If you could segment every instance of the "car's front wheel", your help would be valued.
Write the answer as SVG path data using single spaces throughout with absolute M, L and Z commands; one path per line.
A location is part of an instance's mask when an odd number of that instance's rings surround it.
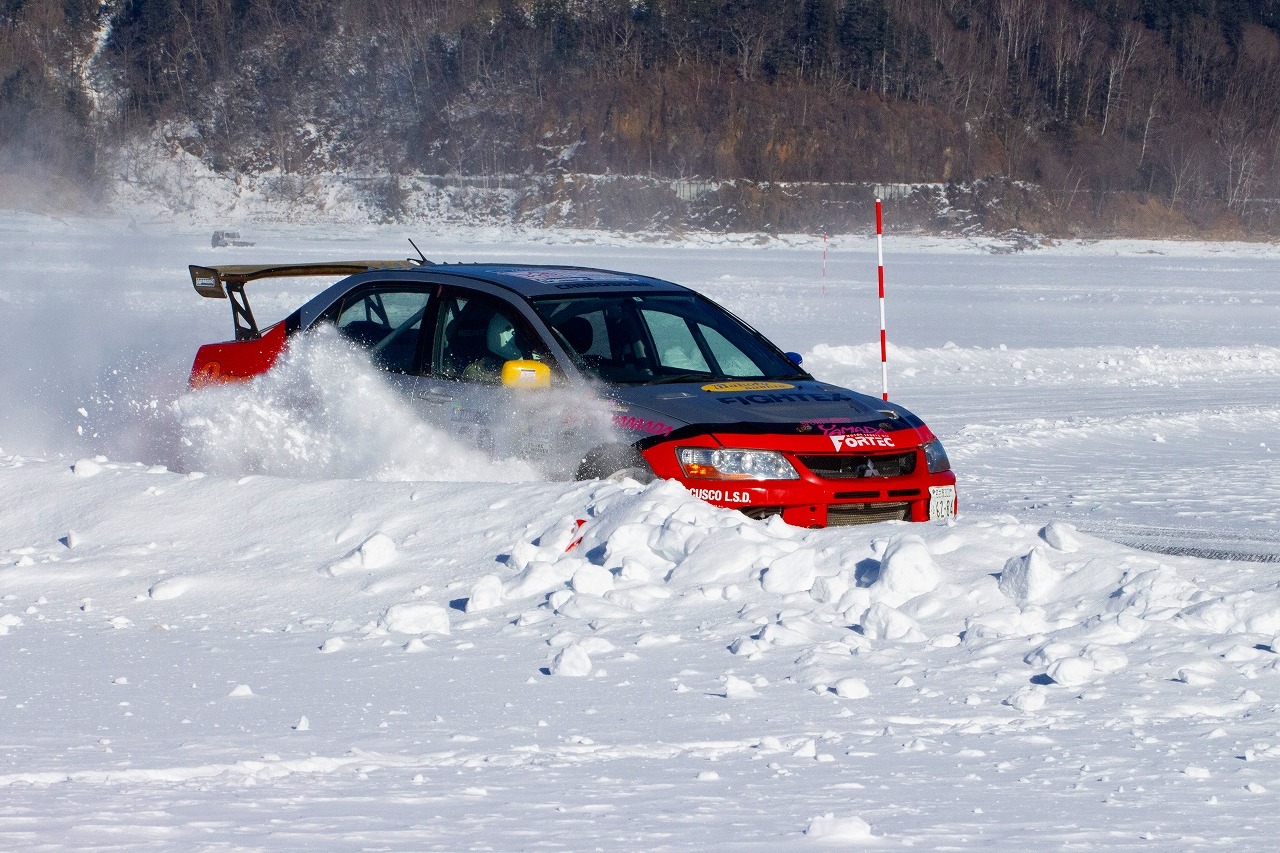
M 577 480 L 598 479 L 620 479 L 626 477 L 647 484 L 655 479 L 654 473 L 644 458 L 632 445 L 614 444 L 596 447 L 586 454 L 579 465 L 576 476 Z

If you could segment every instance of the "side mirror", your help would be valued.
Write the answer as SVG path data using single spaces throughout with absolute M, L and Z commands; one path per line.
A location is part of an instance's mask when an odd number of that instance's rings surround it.
M 520 359 L 506 361 L 503 365 L 501 375 L 502 386 L 512 388 L 546 388 L 550 387 L 551 374 L 548 365 L 539 361 Z
M 800 367 L 802 363 L 802 356 L 796 352 L 785 352 L 784 354 L 796 367 Z

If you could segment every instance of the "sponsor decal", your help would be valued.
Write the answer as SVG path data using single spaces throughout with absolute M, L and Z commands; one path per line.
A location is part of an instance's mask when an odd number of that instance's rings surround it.
M 729 392 L 762 391 L 794 389 L 795 385 L 781 382 L 759 381 L 743 381 L 739 382 L 731 382 L 715 383 L 702 386 L 702 390 L 717 393 Z
M 732 491 L 716 489 L 690 488 L 689 490 L 692 495 L 702 500 L 710 502 L 731 503 L 745 504 L 750 502 L 750 493 L 743 491 Z
M 792 392 L 794 393 L 754 394 L 720 398 L 717 400 L 724 404 L 735 404 L 747 406 L 754 405 L 766 405 L 784 403 L 811 402 L 830 402 L 851 401 L 855 399 L 847 394 L 835 393 Z
M 828 436 L 836 451 L 849 451 L 862 448 L 894 448 L 895 444 L 892 436 L 888 434 L 867 434 L 836 435 Z
M 852 418 L 836 416 L 820 419 L 810 419 L 799 422 L 796 430 L 801 433 L 807 433 L 817 429 L 825 435 L 840 434 L 839 430 L 846 429 L 843 425 L 851 423 Z
M 588 289 L 597 289 L 603 287 L 652 288 L 651 283 L 630 280 L 612 281 L 603 281 L 593 280 L 586 282 L 565 282 L 552 285 L 559 290 Z
M 875 427 L 867 426 L 849 426 L 832 423 L 820 427 L 823 434 L 829 436 L 856 435 L 883 435 L 889 432 L 889 424 L 881 424 Z
M 641 418 L 621 413 L 617 413 L 612 416 L 612 424 L 617 428 L 639 432 L 643 432 L 653 435 L 669 435 L 676 427 L 654 420 L 645 420 Z
M 474 409 L 469 409 L 459 404 L 455 404 L 451 407 L 450 414 L 450 421 L 456 424 L 481 424 L 484 420 L 481 411 Z
M 635 281 L 624 275 L 598 271 L 562 269 L 520 269 L 506 272 L 510 275 L 541 283 L 554 285 L 559 289 L 572 289 L 572 286 L 588 286 L 592 284 L 623 284 L 648 287 L 647 283 Z

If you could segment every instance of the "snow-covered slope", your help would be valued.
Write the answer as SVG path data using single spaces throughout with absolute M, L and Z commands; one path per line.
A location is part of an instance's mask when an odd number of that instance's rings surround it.
M 264 231 L 255 250 L 214 254 L 204 236 L 7 218 L 1 233 L 0 296 L 15 327 L 0 349 L 0 673 L 0 846 L 10 849 L 784 849 L 824 845 L 968 849 L 1269 847 L 1271 799 L 1280 786 L 1276 635 L 1280 630 L 1275 447 L 1280 411 L 1280 252 L 1155 245 L 1071 246 L 1014 258 L 924 241 L 890 247 L 891 391 L 944 437 L 962 481 L 962 516 L 954 523 L 805 531 L 706 506 L 672 483 L 549 483 L 506 461 L 470 458 L 416 421 L 369 371 L 321 348 L 272 381 L 211 395 L 182 388 L 193 346 L 226 333 L 225 307 L 191 294 L 182 264 L 204 260 L 403 254 L 397 234 Z M 665 275 L 701 288 L 804 357 L 817 376 L 874 390 L 879 381 L 873 250 L 849 239 L 821 278 L 820 244 L 798 238 L 772 247 L 500 244 L 474 233 L 436 236 L 443 256 L 567 260 Z M 306 292 L 290 284 L 254 294 L 260 316 L 285 314 Z

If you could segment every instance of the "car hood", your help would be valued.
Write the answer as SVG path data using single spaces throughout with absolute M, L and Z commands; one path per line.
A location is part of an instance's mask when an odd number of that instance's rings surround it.
M 919 420 L 902 407 L 838 386 L 811 380 L 792 381 L 750 381 L 632 386 L 615 387 L 610 394 L 615 404 L 615 425 L 628 430 L 658 436 L 693 427 L 711 428 L 705 431 L 809 433 L 822 429 L 826 425 L 875 425 L 879 430 L 890 431 L 920 426 Z

